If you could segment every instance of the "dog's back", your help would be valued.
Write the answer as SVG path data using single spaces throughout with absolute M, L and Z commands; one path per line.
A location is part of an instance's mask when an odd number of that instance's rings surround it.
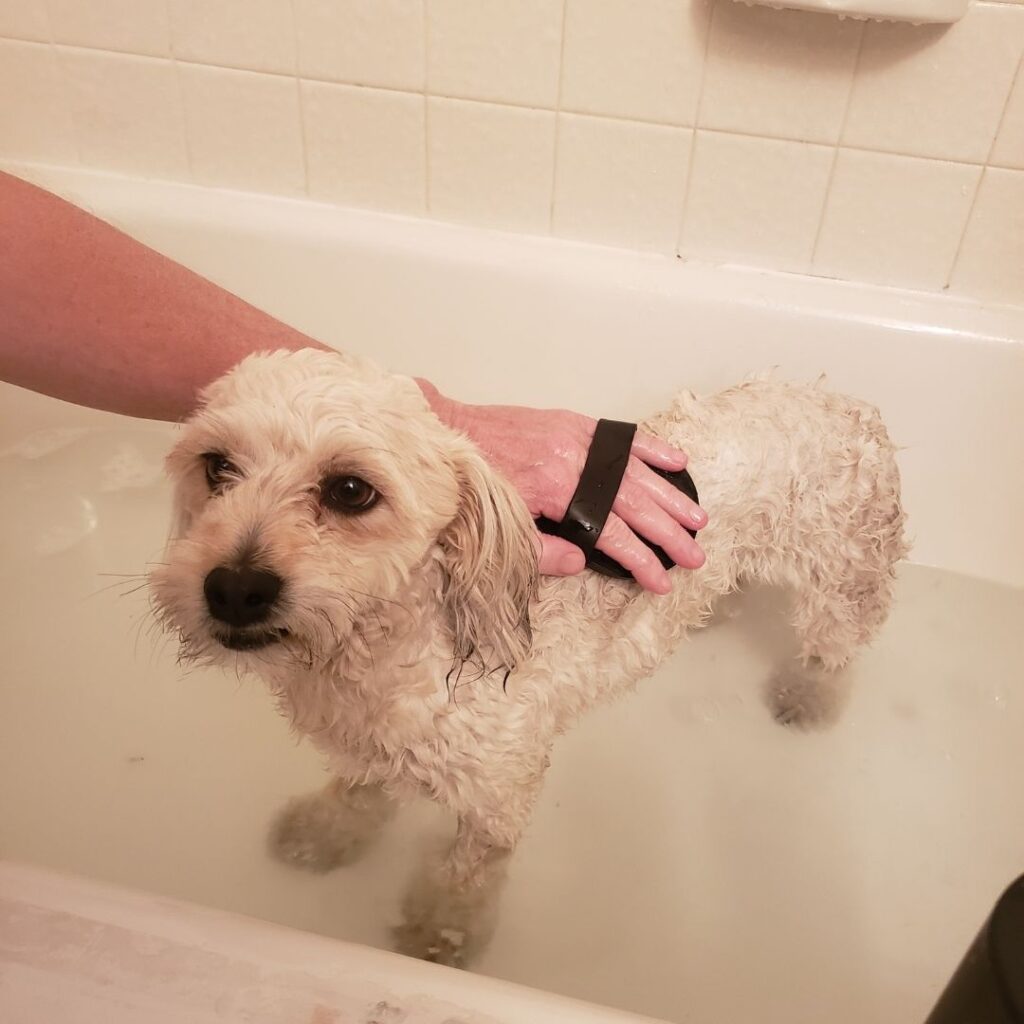
M 535 616 L 536 644 L 526 674 L 539 673 L 560 695 L 543 699 L 560 704 L 560 728 L 592 704 L 623 691 L 654 670 L 687 630 L 704 624 L 716 600 L 745 580 L 792 586 L 795 593 L 793 623 L 800 639 L 802 663 L 830 673 L 842 667 L 884 622 L 890 603 L 895 564 L 906 554 L 896 452 L 876 408 L 820 387 L 757 379 L 706 397 L 682 393 L 667 411 L 651 418 L 642 427 L 690 452 L 690 468 L 710 522 L 699 538 L 708 560 L 700 571 L 674 570 L 674 592 L 665 598 L 648 595 L 634 585 L 594 576 L 545 582 Z

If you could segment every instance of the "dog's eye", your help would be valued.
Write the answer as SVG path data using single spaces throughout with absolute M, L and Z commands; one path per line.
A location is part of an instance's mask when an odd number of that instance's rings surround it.
M 237 476 L 237 469 L 224 455 L 214 452 L 209 452 L 202 455 L 205 465 L 206 479 L 211 490 L 216 491 L 233 477 Z
M 380 495 L 372 485 L 358 477 L 350 475 L 328 477 L 322 482 L 320 491 L 322 505 L 334 511 L 349 514 L 360 513 L 368 510 L 378 502 Z

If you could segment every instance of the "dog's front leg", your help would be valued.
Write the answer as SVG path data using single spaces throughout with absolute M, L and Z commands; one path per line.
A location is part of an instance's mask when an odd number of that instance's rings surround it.
M 522 830 L 512 822 L 488 820 L 487 824 L 475 814 L 460 815 L 456 839 L 444 857 L 431 861 L 406 896 L 403 908 L 403 921 L 394 931 L 396 950 L 407 955 L 456 967 L 466 967 L 486 946 L 495 928 L 500 894 L 506 875 L 508 862 Z
M 269 840 L 271 852 L 283 862 L 315 872 L 325 872 L 355 861 L 395 813 L 395 802 L 377 786 L 356 784 L 340 778 L 329 783 L 323 790 L 290 800 L 272 824 Z

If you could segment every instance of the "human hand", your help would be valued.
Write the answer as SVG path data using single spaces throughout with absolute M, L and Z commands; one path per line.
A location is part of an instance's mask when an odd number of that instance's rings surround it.
M 510 406 L 470 406 L 448 400 L 425 382 L 419 383 L 441 421 L 469 435 L 489 460 L 516 488 L 532 515 L 562 521 L 577 486 L 597 422 L 591 418 L 564 410 L 539 410 Z M 679 566 L 692 569 L 702 566 L 705 554 L 684 528 L 699 529 L 707 524 L 707 516 L 695 502 L 650 469 L 650 465 L 666 470 L 682 470 L 686 464 L 685 454 L 657 439 L 638 432 L 620 490 L 596 547 L 631 572 L 643 588 L 663 594 L 671 590 L 669 576 L 655 555 L 637 535 L 663 548 Z M 585 564 L 583 551 L 561 538 L 538 533 L 540 573 L 552 575 L 569 575 L 581 572 Z

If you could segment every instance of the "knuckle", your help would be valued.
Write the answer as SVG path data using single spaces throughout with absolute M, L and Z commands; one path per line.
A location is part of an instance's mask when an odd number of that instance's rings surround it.
M 660 566 L 650 549 L 641 543 L 637 542 L 633 550 L 634 552 L 632 563 L 636 571 L 646 573 L 655 569 L 656 566 Z
M 538 468 L 538 478 L 540 486 L 548 493 L 559 494 L 565 489 L 568 475 L 566 469 L 559 461 L 555 463 L 546 463 Z
M 638 486 L 646 479 L 646 475 L 651 472 L 646 465 L 634 456 L 630 457 L 623 478 L 623 486 L 628 485 Z
M 624 485 L 619 491 L 616 497 L 614 508 L 620 515 L 623 511 L 634 515 L 643 511 L 646 503 L 642 495 L 638 494 L 635 488 Z
M 598 538 L 597 547 L 617 560 L 622 560 L 623 537 L 615 524 L 610 519 L 605 525 Z

